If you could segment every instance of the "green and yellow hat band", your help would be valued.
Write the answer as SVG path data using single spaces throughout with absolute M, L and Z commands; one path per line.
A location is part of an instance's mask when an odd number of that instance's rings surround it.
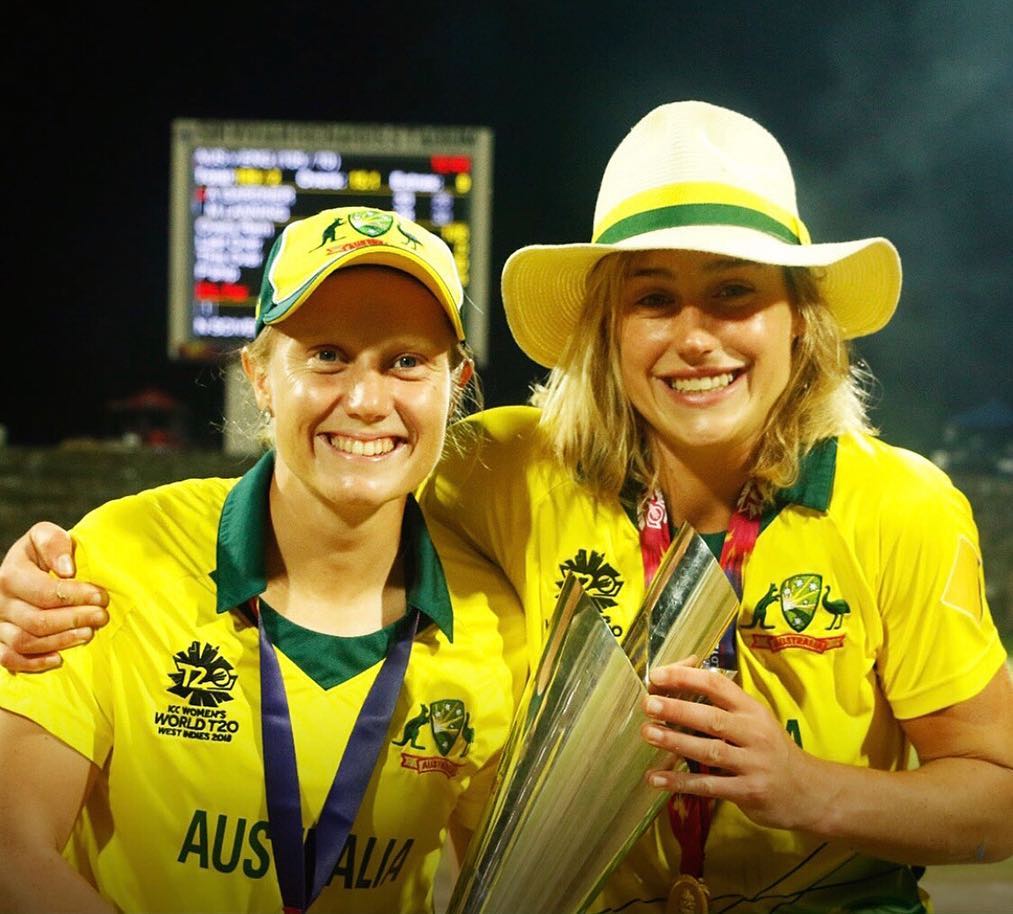
M 810 245 L 809 232 L 798 216 L 762 197 L 729 185 L 709 182 L 687 182 L 650 189 L 628 198 L 609 212 L 595 228 L 593 242 L 600 244 L 613 244 L 649 232 L 675 227 L 709 225 L 730 225 L 761 231 L 791 244 Z

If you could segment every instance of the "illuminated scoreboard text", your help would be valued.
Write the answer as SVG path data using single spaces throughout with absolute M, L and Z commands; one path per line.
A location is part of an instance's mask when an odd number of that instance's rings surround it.
M 327 208 L 360 204 L 394 211 L 442 237 L 454 254 L 467 297 L 476 307 L 464 315 L 469 338 L 481 359 L 485 341 L 484 313 L 488 240 L 491 134 L 480 128 L 394 128 L 342 125 L 288 125 L 290 136 L 332 140 L 325 149 L 309 143 L 279 143 L 278 124 L 262 143 L 199 142 L 208 131 L 213 139 L 229 139 L 229 130 L 205 122 L 187 121 L 174 147 L 174 206 L 170 309 L 170 354 L 178 358 L 202 358 L 235 348 L 253 336 L 255 306 L 265 262 L 274 240 L 287 223 Z M 229 126 L 244 139 L 257 132 L 255 123 L 234 122 Z

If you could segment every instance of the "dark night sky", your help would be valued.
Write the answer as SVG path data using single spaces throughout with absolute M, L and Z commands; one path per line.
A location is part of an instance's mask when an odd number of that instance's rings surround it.
M 210 368 L 168 362 L 166 355 L 169 129 L 173 117 L 373 123 L 486 125 L 494 129 L 492 289 L 507 255 L 525 243 L 587 240 L 601 171 L 611 151 L 633 123 L 658 103 L 694 97 L 734 108 L 759 120 L 780 139 L 794 165 L 802 215 L 817 242 L 884 234 L 897 244 L 905 264 L 905 286 L 898 315 L 887 329 L 860 346 L 882 386 L 875 418 L 890 440 L 929 451 L 945 418 L 996 397 L 1013 404 L 1010 339 L 1013 112 L 1013 7 L 1005 0 L 857 0 L 848 4 L 695 2 L 638 3 L 466 4 L 164 4 L 123 19 L 95 5 L 24 22 L 8 40 L 9 169 L 6 314 L 14 316 L 0 396 L 0 419 L 12 444 L 53 444 L 68 436 L 100 435 L 104 403 L 154 385 L 190 402 L 200 429 L 221 412 L 221 385 Z M 484 372 L 488 402 L 518 402 L 541 372 L 513 346 L 496 300 L 492 301 L 492 362 Z

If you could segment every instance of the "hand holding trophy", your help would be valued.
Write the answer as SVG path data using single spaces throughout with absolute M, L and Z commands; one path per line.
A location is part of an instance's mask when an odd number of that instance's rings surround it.
M 490 914 L 523 911 L 580 913 L 593 899 L 608 876 L 652 820 L 668 797 L 645 784 L 645 772 L 671 763 L 665 753 L 641 741 L 642 709 L 650 667 L 692 656 L 707 658 L 734 617 L 739 600 L 701 538 L 687 526 L 676 536 L 661 563 L 639 613 L 622 645 L 617 642 L 594 604 L 572 576 L 564 583 L 538 670 L 529 683 L 500 765 L 493 796 L 466 854 L 447 914 Z

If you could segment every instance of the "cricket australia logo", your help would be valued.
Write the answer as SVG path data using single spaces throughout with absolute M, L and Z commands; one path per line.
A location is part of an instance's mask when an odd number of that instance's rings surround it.
M 220 704 L 234 700 L 230 693 L 237 679 L 233 666 L 219 654 L 218 648 L 206 643 L 202 645 L 194 640 L 186 651 L 178 651 L 173 657 L 177 672 L 168 674 L 173 684 L 167 691 L 184 699 L 192 706 L 217 708 Z
M 369 237 L 374 238 L 387 233 L 392 227 L 394 220 L 390 214 L 374 210 L 362 210 L 351 214 L 348 219 L 350 225 L 358 232 Z
M 618 605 L 617 598 L 625 583 L 622 579 L 619 571 L 606 561 L 604 554 L 582 548 L 576 554 L 559 565 L 561 578 L 555 582 L 557 587 L 556 598 L 557 598 L 567 575 L 572 573 L 578 580 L 585 593 L 594 600 L 604 620 L 617 638 L 624 632 L 621 626 L 613 624 L 608 611 Z
M 780 601 L 783 618 L 795 632 L 802 632 L 807 628 L 819 606 L 819 599 L 822 588 L 822 576 L 813 572 L 791 576 L 782 583 L 780 593 Z
M 815 573 L 799 573 L 786 578 L 779 587 L 772 582 L 766 593 L 756 604 L 750 622 L 740 625 L 740 629 L 760 628 L 771 629 L 776 627 L 766 621 L 768 607 L 776 600 L 780 605 L 782 617 L 795 634 L 772 635 L 752 634 L 751 646 L 776 652 L 790 648 L 802 649 L 821 654 L 829 650 L 842 647 L 845 640 L 844 634 L 827 638 L 822 638 L 802 633 L 809 627 L 821 606 L 833 617 L 825 630 L 840 629 L 846 616 L 851 612 L 850 605 L 843 599 L 830 599 L 831 585 L 824 586 L 822 575 Z
M 447 757 L 454 753 L 458 761 L 467 756 L 475 737 L 474 730 L 470 726 L 470 715 L 463 701 L 456 699 L 442 699 L 421 705 L 419 713 L 406 722 L 400 739 L 392 740 L 392 745 L 405 748 L 401 755 L 401 766 L 421 774 L 436 771 L 451 779 L 464 764 Z M 406 751 L 410 748 L 424 752 L 435 749 L 440 755 L 418 755 Z M 428 723 L 428 734 L 424 731 Z

